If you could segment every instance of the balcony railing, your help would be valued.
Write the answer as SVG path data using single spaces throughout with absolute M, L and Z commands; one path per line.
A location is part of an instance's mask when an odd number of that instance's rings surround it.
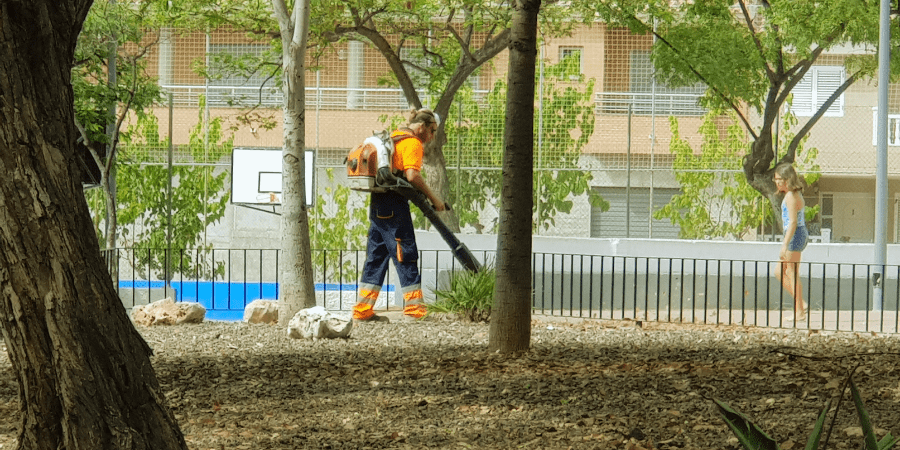
M 246 107 L 258 105 L 279 109 L 283 104 L 283 94 L 280 88 L 267 86 L 262 88 L 246 86 L 213 86 L 191 85 L 169 85 L 162 88 L 173 93 L 173 104 L 180 106 L 197 106 L 201 95 L 205 95 L 210 106 L 219 107 Z M 401 89 L 387 88 L 326 88 L 306 87 L 306 105 L 307 109 L 386 110 L 405 110 L 410 106 Z M 481 99 L 486 95 L 487 91 L 475 91 L 476 98 Z M 418 91 L 421 97 L 427 96 L 424 91 Z
M 699 100 L 701 96 L 696 94 L 648 93 L 622 92 L 598 92 L 595 96 L 595 115 L 606 115 L 627 114 L 630 110 L 632 114 L 644 116 L 651 115 L 664 116 L 703 116 L 708 110 L 699 105 Z
M 688 94 L 613 92 L 597 92 L 595 96 L 595 115 L 627 114 L 630 107 L 632 114 L 645 116 L 653 114 L 661 116 L 701 116 L 708 111 L 699 105 L 700 94 Z M 279 109 L 283 104 L 283 94 L 280 88 L 273 87 L 178 85 L 170 85 L 162 87 L 173 94 L 173 103 L 178 106 L 198 106 L 200 96 L 205 95 L 210 106 L 217 107 L 246 107 L 258 105 Z M 355 110 L 404 110 L 409 107 L 401 89 L 389 88 L 355 88 L 306 87 L 306 105 L 308 109 Z M 486 97 L 488 90 L 477 90 L 474 95 L 479 102 Z M 420 97 L 427 94 L 423 91 L 419 91 Z

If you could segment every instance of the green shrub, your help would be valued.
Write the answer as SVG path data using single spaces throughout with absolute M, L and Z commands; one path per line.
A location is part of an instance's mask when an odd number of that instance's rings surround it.
M 495 282 L 495 269 L 486 265 L 478 272 L 460 271 L 451 274 L 449 289 L 432 289 L 436 299 L 435 303 L 427 305 L 428 313 L 456 313 L 461 317 L 474 322 L 485 322 L 489 320 L 493 301 L 493 293 Z
M 723 402 L 714 399 L 724 420 L 737 437 L 741 445 L 747 450 L 779 450 L 776 441 L 764 432 L 761 428 L 746 417 Z M 853 380 L 852 381 L 852 371 L 842 391 L 842 397 L 848 385 L 858 413 L 860 424 L 864 434 L 864 444 L 862 448 L 866 450 L 887 450 L 893 447 L 898 440 L 889 433 L 878 441 L 861 396 Z M 824 430 L 825 421 L 831 406 L 831 400 L 828 400 L 825 406 L 819 415 L 811 435 L 804 449 L 809 450 L 817 450 Z M 828 440 L 835 423 L 835 419 L 841 403 L 839 400 L 826 436 L 821 448 L 824 449 L 828 447 Z

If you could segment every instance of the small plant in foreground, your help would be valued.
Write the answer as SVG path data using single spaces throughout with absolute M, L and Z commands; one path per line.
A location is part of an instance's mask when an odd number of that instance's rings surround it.
M 493 301 L 493 293 L 495 282 L 495 268 L 485 265 L 479 272 L 475 273 L 467 271 L 452 273 L 450 279 L 450 285 L 448 289 L 433 289 L 437 302 L 427 305 L 428 313 L 454 313 L 474 322 L 485 322 L 489 320 Z
M 760 427 L 725 403 L 714 399 L 721 415 L 728 426 L 734 432 L 743 448 L 749 450 L 780 450 L 775 440 L 766 434 Z M 835 424 L 835 419 L 840 408 L 841 401 L 848 385 L 858 413 L 860 423 L 864 436 L 864 450 L 889 450 L 899 441 L 889 433 L 878 441 L 861 396 L 852 378 L 852 371 L 843 388 L 826 435 L 825 440 L 821 447 L 823 449 L 827 448 L 829 439 Z M 818 450 L 823 431 L 826 418 L 831 406 L 831 400 L 828 400 L 820 413 L 804 450 Z

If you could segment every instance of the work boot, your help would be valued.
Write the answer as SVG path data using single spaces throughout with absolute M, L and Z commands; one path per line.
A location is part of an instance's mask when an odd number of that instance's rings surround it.
M 376 315 L 371 304 L 360 302 L 353 309 L 353 320 L 356 322 L 390 322 L 388 317 Z
M 353 319 L 359 321 L 366 321 L 372 319 L 375 315 L 373 305 L 365 302 L 361 302 L 353 307 Z
M 372 323 L 377 322 L 390 323 L 390 319 L 388 317 L 374 314 L 367 319 L 360 319 L 354 318 L 353 320 L 358 323 L 361 322 Z
M 423 304 L 413 304 L 407 305 L 404 308 L 403 314 L 408 317 L 416 319 L 420 319 L 427 314 L 427 310 Z

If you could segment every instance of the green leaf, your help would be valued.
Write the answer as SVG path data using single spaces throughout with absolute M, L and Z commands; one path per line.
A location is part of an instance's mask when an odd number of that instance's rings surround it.
M 542 96 L 543 108 L 540 114 L 535 116 L 534 191 L 534 225 L 538 230 L 551 226 L 558 215 L 570 212 L 575 206 L 572 198 L 588 193 L 588 201 L 593 206 L 610 207 L 591 187 L 592 173 L 579 169 L 579 162 L 583 149 L 594 130 L 595 124 L 593 97 L 595 80 L 586 80 L 573 87 L 570 77 L 578 70 L 576 58 L 565 58 L 559 63 L 545 68 Z M 504 117 L 490 112 L 505 109 L 507 87 L 504 80 L 499 80 L 485 98 L 476 98 L 471 90 L 466 90 L 457 95 L 454 101 L 459 109 L 459 120 L 448 120 L 446 127 L 448 142 L 444 147 L 453 194 L 452 203 L 460 219 L 460 226 L 473 226 L 480 232 L 494 232 L 496 224 L 482 223 L 482 211 L 499 208 L 499 194 L 502 181 L 501 167 L 503 151 Z M 484 169 L 452 170 L 456 167 L 476 167 Z
M 718 400 L 714 399 L 719 411 L 726 423 L 736 436 L 743 447 L 747 450 L 779 450 L 777 443 L 754 423 L 725 403 Z
M 889 433 L 878 442 L 878 450 L 887 450 L 893 447 L 897 443 L 900 438 L 895 438 Z
M 852 396 L 858 413 L 860 424 L 864 434 L 866 450 L 880 450 L 876 440 L 875 433 L 868 414 L 861 396 L 852 378 L 850 378 L 850 387 Z
M 805 448 L 805 450 L 817 450 L 818 448 L 827 414 L 831 406 L 831 400 L 829 399 L 819 415 L 809 439 Z

